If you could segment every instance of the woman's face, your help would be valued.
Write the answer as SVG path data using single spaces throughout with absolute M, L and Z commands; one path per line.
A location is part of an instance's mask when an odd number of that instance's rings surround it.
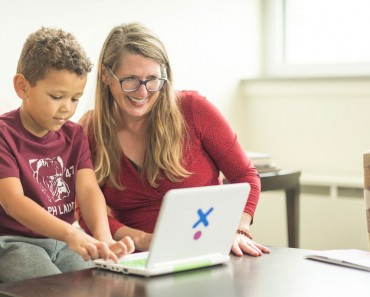
M 118 106 L 120 107 L 121 111 L 125 117 L 125 121 L 145 119 L 152 109 L 153 106 L 158 99 L 160 91 L 152 92 L 148 92 L 145 85 L 141 84 L 137 90 L 132 92 L 123 92 L 120 84 L 119 79 L 130 78 L 141 80 L 145 80 L 155 78 L 161 78 L 161 68 L 159 64 L 153 60 L 138 54 L 132 54 L 128 53 L 123 56 L 120 64 L 121 66 L 114 71 L 115 77 L 110 74 L 109 84 L 111 92 Z

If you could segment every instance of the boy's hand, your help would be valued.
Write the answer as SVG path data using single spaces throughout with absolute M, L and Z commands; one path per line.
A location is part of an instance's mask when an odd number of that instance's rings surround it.
M 118 242 L 112 241 L 108 243 L 100 241 L 85 233 L 75 229 L 75 230 L 67 235 L 65 241 L 68 245 L 68 247 L 78 253 L 85 261 L 97 259 L 102 258 L 106 260 L 110 259 L 117 263 L 118 263 L 118 258 L 134 251 L 135 250 L 133 242 L 131 238 L 127 237 Z M 113 247 L 114 250 L 108 247 Z

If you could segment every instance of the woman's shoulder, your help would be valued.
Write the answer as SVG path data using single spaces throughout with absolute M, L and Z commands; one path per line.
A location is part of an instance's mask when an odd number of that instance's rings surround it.
M 195 108 L 197 109 L 201 106 L 209 104 L 205 97 L 201 95 L 198 91 L 190 90 L 183 90 L 181 91 L 177 91 L 176 94 L 179 101 L 180 106 L 183 111 L 192 110 Z
M 201 95 L 198 91 L 192 90 L 179 90 L 181 91 L 176 91 L 176 94 L 180 101 L 180 102 L 185 101 L 192 101 L 196 100 L 205 99 L 205 97 Z
M 185 90 L 187 91 L 179 91 L 178 90 L 177 95 L 179 102 L 181 108 L 184 113 L 201 114 L 205 112 L 209 113 L 207 112 L 214 113 L 216 109 L 217 110 L 215 106 L 204 96 L 202 95 L 197 91 L 189 91 Z

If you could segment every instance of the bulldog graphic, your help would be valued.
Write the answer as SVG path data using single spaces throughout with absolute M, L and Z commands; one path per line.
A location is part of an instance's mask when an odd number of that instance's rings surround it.
M 64 168 L 62 159 L 58 156 L 53 158 L 36 159 L 28 160 L 33 173 L 33 176 L 50 202 L 55 202 L 63 199 L 69 196 L 70 192 L 69 186 L 63 179 L 64 172 Z

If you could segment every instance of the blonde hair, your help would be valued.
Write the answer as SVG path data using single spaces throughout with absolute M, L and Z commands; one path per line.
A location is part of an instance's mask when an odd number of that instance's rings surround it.
M 142 174 L 152 187 L 157 187 L 161 171 L 172 181 L 176 182 L 191 174 L 182 166 L 182 156 L 186 133 L 185 123 L 179 107 L 177 98 L 172 86 L 172 72 L 165 48 L 161 41 L 147 28 L 137 23 L 131 23 L 117 26 L 113 28 L 107 37 L 102 48 L 99 59 L 95 103 L 95 108 L 91 118 L 94 136 L 94 145 L 92 149 L 92 156 L 98 181 L 101 185 L 107 181 L 117 189 L 125 188 L 120 181 L 121 171 L 122 151 L 117 138 L 117 134 L 121 115 L 119 109 L 116 105 L 108 86 L 102 79 L 102 71 L 106 71 L 108 66 L 114 72 L 119 66 L 122 56 L 126 53 L 138 54 L 156 61 L 161 67 L 162 75 L 167 77 L 168 81 L 161 90 L 158 98 L 147 120 L 147 126 L 148 142 L 145 154 Z

